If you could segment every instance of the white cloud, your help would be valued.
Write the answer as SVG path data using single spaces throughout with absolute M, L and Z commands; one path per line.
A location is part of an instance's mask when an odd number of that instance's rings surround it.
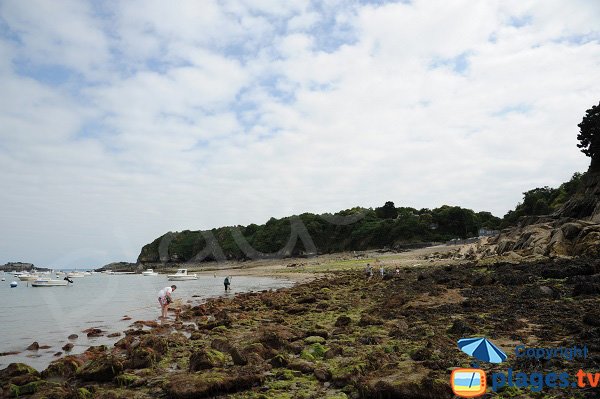
M 93 262 L 134 258 L 140 247 L 166 231 L 263 222 L 269 218 L 304 212 L 334 211 L 356 205 L 378 206 L 387 200 L 417 208 L 454 204 L 501 215 L 519 201 L 522 192 L 537 186 L 556 185 L 585 168 L 588 161 L 576 148 L 576 126 L 586 109 L 598 100 L 600 76 L 599 13 L 594 2 L 470 2 L 420 1 L 373 6 L 343 1 L 322 2 L 317 6 L 307 1 L 273 1 L 181 2 L 177 8 L 159 1 L 106 2 L 101 14 L 87 2 L 40 3 L 35 9 L 18 2 L 2 2 L 1 15 L 12 32 L 0 37 L 0 82 L 6 93 L 0 100 L 1 203 L 0 260 L 32 260 L 39 264 Z M 84 77 L 64 82 L 42 74 L 49 63 L 76 70 Z M 32 68 L 23 71 L 22 59 Z

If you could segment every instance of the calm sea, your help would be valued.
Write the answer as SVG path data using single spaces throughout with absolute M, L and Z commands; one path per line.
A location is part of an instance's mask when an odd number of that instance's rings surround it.
M 282 279 L 255 277 L 233 276 L 230 293 L 224 294 L 223 276 L 199 276 L 199 280 L 170 282 L 165 275 L 153 276 L 129 275 L 109 275 L 99 274 L 73 279 L 74 283 L 66 287 L 34 287 L 8 273 L 0 273 L 7 281 L 0 281 L 0 352 L 21 351 L 18 355 L 0 356 L 0 370 L 13 362 L 24 362 L 41 371 L 55 358 L 54 354 L 69 342 L 75 345 L 71 353 L 81 353 L 91 345 L 112 344 L 122 337 L 113 338 L 101 337 L 88 339 L 82 331 L 88 328 L 97 327 L 109 333 L 124 331 L 134 320 L 158 320 L 160 309 L 157 300 L 159 290 L 172 284 L 178 285 L 173 297 L 194 304 L 200 303 L 209 298 L 223 295 L 232 296 L 236 293 L 265 290 L 291 286 L 292 282 Z M 24 350 L 34 341 L 51 348 L 35 351 Z M 80 335 L 76 341 L 70 341 L 67 337 L 72 334 Z M 19 283 L 18 288 L 10 288 L 11 280 Z M 133 319 L 128 321 L 120 320 L 127 315 Z

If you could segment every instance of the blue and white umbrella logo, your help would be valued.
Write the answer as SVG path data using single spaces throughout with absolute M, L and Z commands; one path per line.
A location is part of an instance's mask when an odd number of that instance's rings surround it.
M 507 356 L 504 352 L 486 338 L 479 337 L 477 338 L 464 338 L 458 340 L 458 347 L 464 352 L 470 356 L 474 357 L 479 360 L 494 363 L 500 363 L 506 360 Z

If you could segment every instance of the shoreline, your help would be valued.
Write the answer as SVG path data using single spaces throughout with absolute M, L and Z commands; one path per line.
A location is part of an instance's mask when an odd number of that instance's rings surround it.
M 500 262 L 495 264 L 455 263 L 442 260 L 415 265 L 413 252 L 402 257 L 380 257 L 380 262 L 398 269 L 400 273 L 366 279 L 364 273 L 365 259 L 330 259 L 326 262 L 292 266 L 300 275 L 317 267 L 328 272 L 292 287 L 211 299 L 200 305 L 182 305 L 179 322 L 170 320 L 162 324 L 142 322 L 127 331 L 114 347 L 93 347 L 80 356 L 67 356 L 53 363 L 39 375 L 23 366 L 13 377 L 1 377 L 7 371 L 0 371 L 0 384 L 20 394 L 32 390 L 41 394 L 52 392 L 68 395 L 81 393 L 95 397 L 125 398 L 135 394 L 137 398 L 163 397 L 182 399 L 199 397 L 258 398 L 295 397 L 351 398 L 387 397 L 452 398 L 448 377 L 452 369 L 469 366 L 471 359 L 457 348 L 456 340 L 468 336 L 487 336 L 509 355 L 506 363 L 481 365 L 487 373 L 505 372 L 507 368 L 526 371 L 532 366 L 514 357 L 514 346 L 521 344 L 533 347 L 553 347 L 560 343 L 576 342 L 589 348 L 591 356 L 578 362 L 555 359 L 544 368 L 573 374 L 580 368 L 592 372 L 596 370 L 600 352 L 599 327 L 600 291 L 594 291 L 600 271 L 600 259 L 546 260 L 525 264 Z M 569 388 L 551 392 L 559 397 L 591 398 L 594 392 Z M 287 264 L 252 268 L 251 273 L 284 273 Z M 529 390 L 509 391 L 511 397 L 527 397 Z

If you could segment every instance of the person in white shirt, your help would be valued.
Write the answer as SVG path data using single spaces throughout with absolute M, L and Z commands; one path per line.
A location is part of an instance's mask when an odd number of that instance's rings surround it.
M 166 287 L 159 291 L 158 301 L 161 306 L 161 318 L 167 318 L 167 314 L 169 305 L 173 301 L 171 296 L 172 292 L 176 290 L 176 285 L 169 286 L 171 287 Z

